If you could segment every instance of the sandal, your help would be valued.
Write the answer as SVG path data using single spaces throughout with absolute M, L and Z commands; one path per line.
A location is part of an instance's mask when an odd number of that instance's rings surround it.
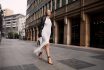
M 53 64 L 50 56 L 48 56 L 48 64 L 54 65 Z M 51 59 L 51 63 L 50 61 Z
M 42 59 L 42 55 L 41 57 L 42 53 L 41 51 L 38 55 L 39 59 Z

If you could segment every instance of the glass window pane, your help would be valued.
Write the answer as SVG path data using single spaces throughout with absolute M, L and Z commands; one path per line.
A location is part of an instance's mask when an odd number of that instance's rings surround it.
M 66 0 L 62 0 L 62 6 L 66 5 Z
M 68 3 L 72 3 L 73 2 L 78 0 L 68 0 Z
M 60 6 L 60 0 L 57 0 L 56 8 L 58 9 Z
M 52 0 L 52 11 L 56 10 L 55 9 L 55 2 L 56 1 Z

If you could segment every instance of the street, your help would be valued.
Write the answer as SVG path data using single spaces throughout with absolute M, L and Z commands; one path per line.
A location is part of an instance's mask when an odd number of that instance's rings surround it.
M 43 59 L 42 60 L 38 59 L 38 58 L 33 52 L 34 48 L 36 48 L 35 46 L 35 42 L 33 41 L 26 41 L 15 39 L 3 39 L 0 45 L 0 70 L 104 70 L 104 49 L 87 48 L 80 47 L 79 49 L 79 47 L 70 45 L 71 46 L 56 44 L 51 44 L 51 54 L 53 61 L 53 65 L 49 65 L 47 62 L 47 58 L 44 51 L 43 55 Z

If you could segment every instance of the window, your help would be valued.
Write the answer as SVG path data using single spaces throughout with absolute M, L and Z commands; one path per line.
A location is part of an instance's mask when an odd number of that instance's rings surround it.
M 34 17 L 35 19 L 36 21 L 36 11 Z
M 38 17 L 38 13 L 36 11 L 36 21 Z
M 17 23 L 13 21 L 12 23 Z
M 56 10 L 55 9 L 55 2 L 56 1 L 52 0 L 52 11 Z
M 38 20 L 40 16 L 40 10 L 38 10 Z
M 35 12 L 34 14 L 34 21 L 36 19 Z
M 39 19 L 41 16 L 41 8 L 39 11 Z
M 34 1 L 34 9 L 37 5 L 36 4 L 36 1 Z
M 40 17 L 42 17 L 42 7 L 41 10 L 40 15 L 41 13 Z
M 60 0 L 57 0 L 56 9 L 60 8 Z
M 40 10 L 39 8 L 38 14 L 38 18 L 40 18 Z
M 47 9 L 49 9 L 49 3 L 47 3 Z
M 39 0 L 37 0 L 37 6 L 39 4 Z
M 33 2 L 31 10 L 32 9 L 33 9 L 35 5 Z
M 62 0 L 62 6 L 66 5 L 66 0 Z
M 51 0 L 49 3 L 49 8 L 51 11 Z
M 13 27 L 14 30 L 16 27 Z
M 7 24 L 10 24 L 10 22 L 7 22 Z
M 50 0 L 47 4 L 47 9 L 51 9 L 51 3 Z
M 35 6 L 39 5 L 38 4 L 37 0 L 36 2 L 35 0 Z
M 39 3 L 43 2 L 41 1 L 43 0 L 39 0 Z
M 32 16 L 32 23 L 34 20 L 34 13 Z
M 38 18 L 38 10 L 37 12 L 37 20 Z
M 41 16 L 41 9 L 39 9 L 39 19 Z
M 73 2 L 78 0 L 68 0 L 68 3 L 72 3 Z

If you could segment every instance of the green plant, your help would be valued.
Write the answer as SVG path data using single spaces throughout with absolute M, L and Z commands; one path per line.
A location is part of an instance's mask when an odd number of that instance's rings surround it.
M 9 32 L 8 34 L 8 38 L 11 39 L 13 39 L 13 32 Z
M 8 38 L 11 39 L 18 39 L 19 37 L 18 33 L 10 32 L 8 34 Z
M 17 39 L 19 38 L 19 34 L 18 33 L 14 33 L 14 38 Z

